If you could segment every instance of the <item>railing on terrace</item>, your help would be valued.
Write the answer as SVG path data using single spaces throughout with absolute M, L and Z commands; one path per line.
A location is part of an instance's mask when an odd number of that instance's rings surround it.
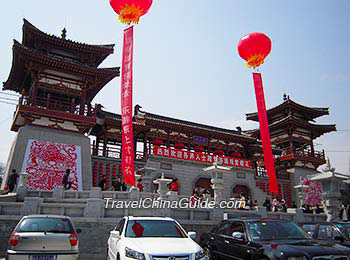
M 91 144 L 91 154 L 97 156 L 112 158 L 117 159 L 121 159 L 122 154 L 121 149 L 121 148 L 107 146 L 105 150 L 104 150 L 102 146 L 97 147 L 95 144 Z M 135 161 L 136 160 L 147 160 L 148 156 L 148 153 L 144 154 L 144 152 L 140 151 L 136 151 Z
M 61 100 L 55 99 L 49 97 L 45 98 L 36 98 L 36 101 L 35 106 L 32 101 L 29 97 L 22 96 L 19 100 L 19 105 L 29 106 L 33 106 L 41 108 L 49 109 L 59 111 L 66 112 L 71 114 L 87 116 L 94 116 L 96 111 L 96 108 L 92 107 L 93 106 L 87 104 L 81 109 L 80 105 L 78 105 Z
M 282 159 L 291 155 L 297 156 L 300 158 L 306 158 L 304 159 L 311 158 L 315 158 L 323 160 L 325 160 L 325 157 L 324 150 L 322 151 L 315 151 L 313 152 L 309 149 L 299 149 L 291 148 L 287 148 L 282 151 L 282 153 L 280 159 Z

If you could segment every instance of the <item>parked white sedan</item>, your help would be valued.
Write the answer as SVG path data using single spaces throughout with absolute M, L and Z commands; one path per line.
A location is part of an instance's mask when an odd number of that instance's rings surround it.
M 173 219 L 161 217 L 133 217 L 129 216 L 122 219 L 113 231 L 110 232 L 110 236 L 108 240 L 108 260 L 129 260 L 133 259 L 142 260 L 206 260 L 207 258 L 205 253 L 203 250 L 193 239 L 196 235 L 195 231 L 186 233 L 179 223 Z

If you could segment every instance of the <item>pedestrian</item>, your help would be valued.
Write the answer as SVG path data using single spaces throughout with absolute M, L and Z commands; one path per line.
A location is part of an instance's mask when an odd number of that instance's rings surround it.
M 103 177 L 99 180 L 98 185 L 101 189 L 102 191 L 105 190 L 106 180 L 106 179 L 104 174 Z
M 346 222 L 348 221 L 347 212 L 347 205 L 342 204 L 341 209 L 340 207 L 339 218 L 340 219 L 343 221 L 347 221 Z
M 9 176 L 8 183 L 9 192 L 13 192 L 15 188 L 17 185 L 17 181 L 19 176 L 16 171 L 16 169 L 12 169 L 12 174 Z
M 70 169 L 66 169 L 66 171 L 62 179 L 62 186 L 64 190 L 69 190 L 71 188 L 72 184 L 72 183 L 73 182 L 69 181 Z
M 119 179 L 117 179 L 114 183 L 113 185 L 114 191 L 121 191 L 122 185 Z
M 266 211 L 271 211 L 271 203 L 270 198 L 271 197 L 267 196 L 264 203 L 263 202 L 263 206 L 265 206 L 266 207 Z
M 272 204 L 272 208 L 273 212 L 278 212 L 279 206 L 280 206 L 278 200 L 275 198 L 274 197 Z
M 140 178 L 139 180 L 138 178 L 137 187 L 140 192 L 143 192 L 143 188 L 144 188 L 142 183 L 142 179 Z
M 201 187 L 198 186 L 194 188 L 196 189 L 193 190 L 193 194 L 196 193 L 199 195 L 201 192 Z
M 122 182 L 122 183 L 121 187 L 122 191 L 126 191 L 127 189 L 127 187 L 125 183 L 126 182 Z
M 243 192 L 241 192 L 240 195 L 240 208 L 238 209 L 243 210 L 245 209 L 247 205 L 246 206 L 247 202 L 246 204 L 246 199 Z
M 287 207 L 286 203 L 284 199 L 282 199 L 280 205 L 280 211 L 283 212 L 287 212 Z
M 192 207 L 196 205 L 198 202 L 199 198 L 199 194 L 196 192 L 194 192 L 192 196 L 190 198 L 190 204 Z
M 320 207 L 318 204 L 316 205 L 315 214 L 319 214 L 324 213 L 324 210 L 321 208 Z
M 173 178 L 173 180 L 170 185 L 170 191 L 173 191 L 178 192 L 179 188 L 178 178 L 177 180 L 177 178 Z
M 258 201 L 256 199 L 254 202 L 254 207 L 258 207 L 259 205 L 258 206 Z
M 250 198 L 252 197 L 248 196 L 247 205 L 248 203 L 247 207 L 248 205 L 249 210 L 254 210 L 254 201 Z

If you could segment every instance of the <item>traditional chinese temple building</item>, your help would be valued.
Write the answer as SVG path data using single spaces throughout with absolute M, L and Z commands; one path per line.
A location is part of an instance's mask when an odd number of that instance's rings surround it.
M 17 132 L 8 160 L 6 174 L 15 168 L 19 172 L 29 172 L 28 184 L 30 189 L 50 189 L 61 184 L 63 175 L 66 169 L 71 169 L 71 179 L 75 190 L 89 189 L 93 186 L 97 186 L 99 180 L 104 177 L 109 188 L 113 179 L 121 177 L 121 143 L 122 137 L 121 116 L 104 110 L 102 105 L 93 105 L 92 101 L 98 93 L 110 80 L 119 75 L 119 68 L 99 68 L 100 63 L 113 52 L 114 45 L 92 45 L 76 42 L 66 39 L 65 31 L 58 37 L 46 34 L 24 19 L 22 43 L 14 41 L 12 68 L 8 79 L 4 84 L 3 89 L 17 92 L 21 95 L 10 130 Z M 263 157 L 259 134 L 259 129 L 244 131 L 239 127 L 234 130 L 206 125 L 142 111 L 140 105 L 135 105 L 133 121 L 135 156 L 135 167 L 142 176 L 145 191 L 154 192 L 156 187 L 153 183 L 163 172 L 166 178 L 178 178 L 180 186 L 179 194 L 189 196 L 197 186 L 211 190 L 211 175 L 202 169 L 211 165 L 217 157 L 218 164 L 231 167 L 229 171 L 223 175 L 224 187 L 222 197 L 229 198 L 243 192 L 262 203 L 268 193 L 268 182 L 263 163 Z M 316 173 L 317 167 L 325 163 L 325 154 L 314 149 L 313 141 L 323 134 L 335 130 L 335 125 L 319 125 L 312 122 L 318 117 L 329 113 L 327 108 L 314 108 L 301 105 L 284 96 L 283 103 L 267 111 L 276 165 L 279 188 L 278 199 L 284 198 L 289 203 L 297 197 L 292 187 L 299 182 L 299 177 Z M 247 114 L 247 120 L 258 121 L 257 113 Z

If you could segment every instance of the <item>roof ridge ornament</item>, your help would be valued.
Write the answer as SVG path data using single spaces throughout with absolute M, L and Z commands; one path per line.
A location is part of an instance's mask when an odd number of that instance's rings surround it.
M 62 39 L 66 39 L 66 35 L 67 31 L 65 27 L 64 27 L 62 31 L 61 37 Z

